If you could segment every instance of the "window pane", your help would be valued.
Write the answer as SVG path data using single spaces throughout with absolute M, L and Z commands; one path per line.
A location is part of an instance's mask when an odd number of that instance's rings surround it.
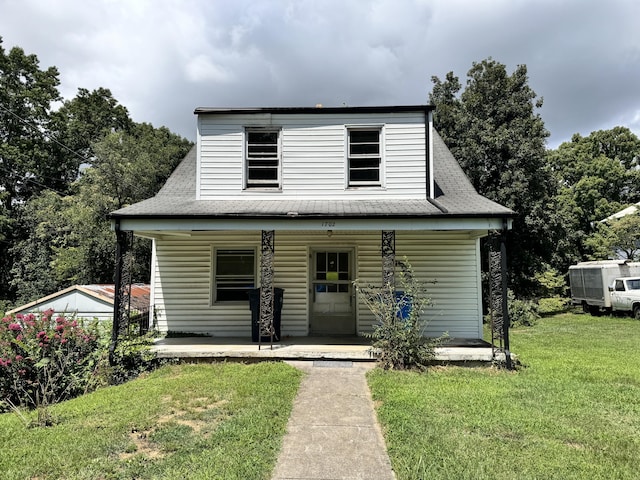
M 216 269 L 216 275 L 241 275 L 253 277 L 255 269 L 254 268 L 254 251 L 251 250 L 247 251 L 217 250 Z
M 253 250 L 216 250 L 215 301 L 241 301 L 248 300 L 248 290 L 255 288 L 255 254 Z
M 377 169 L 379 165 L 379 158 L 354 158 L 350 160 L 351 169 Z
M 350 155 L 379 155 L 380 149 L 379 130 L 354 130 L 350 132 L 349 141 L 349 147 Z
M 338 265 L 337 263 L 338 257 L 337 253 L 333 252 L 328 252 L 327 257 L 327 271 L 330 272 L 337 272 L 338 270 Z
M 278 131 L 263 132 L 265 131 L 248 131 L 248 144 L 277 144 L 278 135 Z
M 248 176 L 249 180 L 271 180 L 275 181 L 278 179 L 278 175 L 277 168 L 257 168 L 249 167 Z
M 248 151 L 249 157 L 277 157 L 277 144 L 270 145 L 256 144 L 251 144 L 251 142 L 248 146 Z
M 351 143 L 362 143 L 379 142 L 379 130 L 375 129 L 376 130 L 351 130 L 350 133 Z
M 350 170 L 350 182 L 371 182 L 379 183 L 379 171 L 376 167 L 376 169 L 359 169 L 361 170 L 353 169 Z

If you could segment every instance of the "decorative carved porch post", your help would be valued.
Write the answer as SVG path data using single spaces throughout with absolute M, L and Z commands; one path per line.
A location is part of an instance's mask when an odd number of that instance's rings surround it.
M 132 253 L 133 231 L 121 231 L 118 224 L 116 224 L 116 251 L 114 301 L 113 321 L 111 341 L 109 349 L 109 361 L 112 366 L 115 361 L 114 354 L 119 338 L 129 333 L 129 323 L 131 292 L 131 271 Z
M 506 247 L 506 227 L 498 234 L 494 234 L 490 240 L 489 257 L 489 273 L 490 293 L 489 300 L 492 336 L 492 347 L 494 361 L 498 352 L 502 352 L 505 357 L 506 369 L 513 369 L 511 357 L 509 339 L 509 328 L 510 322 L 507 297 L 507 270 Z
M 262 336 L 269 336 L 271 340 L 271 348 L 273 348 L 273 337 L 275 333 L 274 324 L 274 306 L 275 302 L 274 295 L 273 277 L 274 273 L 273 265 L 274 251 L 274 243 L 275 231 L 262 231 L 261 260 L 261 275 L 260 306 L 258 336 L 258 347 L 261 348 Z
M 382 291 L 385 298 L 383 300 L 386 305 L 391 305 L 395 300 L 395 231 L 382 231 L 381 241 L 382 263 Z

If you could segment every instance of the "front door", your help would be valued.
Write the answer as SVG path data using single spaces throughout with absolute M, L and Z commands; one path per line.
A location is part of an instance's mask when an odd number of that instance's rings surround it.
M 310 335 L 352 335 L 356 334 L 355 317 L 355 308 L 353 294 L 352 276 L 353 268 L 353 250 L 323 250 L 313 251 L 311 256 L 312 264 L 310 322 Z

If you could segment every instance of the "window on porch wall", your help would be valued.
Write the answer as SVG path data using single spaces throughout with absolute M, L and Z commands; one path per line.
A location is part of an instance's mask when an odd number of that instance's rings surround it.
M 244 301 L 248 300 L 248 292 L 255 287 L 256 283 L 255 250 L 246 250 L 216 249 L 214 255 L 215 260 L 214 291 L 214 302 L 239 301 Z

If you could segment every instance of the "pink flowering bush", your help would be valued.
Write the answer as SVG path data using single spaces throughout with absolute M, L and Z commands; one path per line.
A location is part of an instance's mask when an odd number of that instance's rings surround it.
M 79 320 L 49 310 L 36 314 L 8 316 L 0 320 L 0 400 L 8 400 L 7 404 L 30 407 L 43 407 L 78 395 L 84 392 L 91 381 L 93 372 L 104 351 L 97 323 L 86 326 Z

